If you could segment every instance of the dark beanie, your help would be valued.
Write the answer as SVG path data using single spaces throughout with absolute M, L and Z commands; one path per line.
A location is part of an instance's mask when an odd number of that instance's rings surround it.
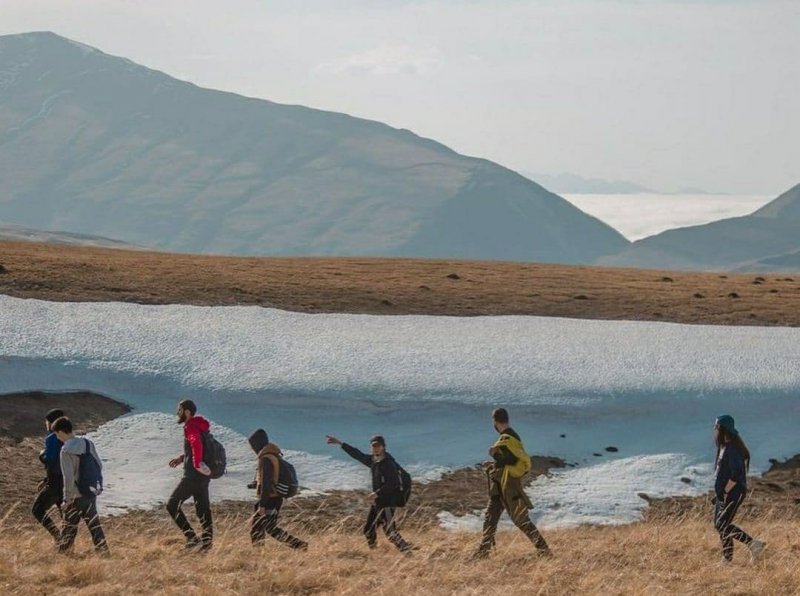
M 385 447 L 386 445 L 384 437 L 380 435 L 374 435 L 370 440 L 370 445 L 377 443 Z
M 258 429 L 250 435 L 248 439 L 250 446 L 257 455 L 269 442 L 267 432 L 263 429 Z

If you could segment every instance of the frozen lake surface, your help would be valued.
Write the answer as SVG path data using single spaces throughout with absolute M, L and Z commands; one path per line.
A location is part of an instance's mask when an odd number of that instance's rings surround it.
M 644 502 L 635 494 L 691 494 L 709 487 L 713 448 L 710 429 L 717 414 L 732 413 L 754 454 L 753 469 L 765 470 L 771 457 L 788 457 L 800 451 L 796 427 L 800 412 L 800 329 L 677 325 L 667 323 L 595 321 L 534 317 L 486 317 L 464 318 L 413 316 L 309 315 L 252 307 L 146 306 L 116 303 L 56 303 L 0 297 L 0 391 L 88 389 L 109 395 L 133 405 L 135 414 L 106 424 L 95 435 L 107 464 L 109 489 L 102 499 L 106 509 L 152 505 L 165 501 L 178 475 L 165 462 L 181 450 L 181 431 L 171 415 L 180 397 L 192 396 L 223 438 L 231 458 L 231 474 L 214 483 L 213 498 L 245 498 L 254 463 L 244 436 L 262 426 L 297 464 L 303 485 L 315 490 L 368 487 L 367 470 L 324 442 L 326 432 L 365 448 L 370 434 L 385 434 L 391 452 L 419 478 L 432 478 L 447 469 L 478 463 L 495 437 L 489 419 L 492 407 L 506 405 L 530 453 L 558 456 L 578 465 L 536 482 L 531 489 L 538 519 L 546 526 L 586 523 L 620 523 L 637 519 Z M 442 521 L 446 524 L 471 523 L 470 519 Z

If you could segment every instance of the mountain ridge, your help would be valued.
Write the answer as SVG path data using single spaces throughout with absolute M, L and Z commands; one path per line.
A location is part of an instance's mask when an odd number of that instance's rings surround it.
M 0 89 L 6 89 L 0 108 L 0 174 L 15 172 L 14 179 L 0 175 L 0 206 L 5 220 L 29 227 L 105 236 L 161 250 L 229 254 L 446 256 L 576 263 L 588 263 L 598 255 L 614 253 L 629 244 L 618 232 L 508 168 L 480 158 L 462 156 L 446 146 L 403 129 L 346 115 L 202 88 L 51 33 L 0 36 Z M 454 246 L 469 247 L 466 253 L 450 250 L 439 240 L 439 230 L 447 227 Z M 480 226 L 487 212 L 504 214 L 488 227 Z M 451 221 L 467 218 L 469 232 L 453 229 Z

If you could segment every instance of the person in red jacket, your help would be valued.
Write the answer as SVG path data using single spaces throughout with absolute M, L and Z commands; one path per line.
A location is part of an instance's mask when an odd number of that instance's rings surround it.
M 210 425 L 207 419 L 197 415 L 197 407 L 192 400 L 187 399 L 179 402 L 176 414 L 178 423 L 184 425 L 184 453 L 170 461 L 168 466 L 175 468 L 183 464 L 183 477 L 169 498 L 166 507 L 170 515 L 186 537 L 186 549 L 208 550 L 212 547 L 213 529 L 209 495 L 210 470 L 203 460 L 203 434 L 209 432 Z M 194 500 L 196 513 L 202 525 L 202 536 L 198 537 L 182 510 L 182 503 L 190 497 Z

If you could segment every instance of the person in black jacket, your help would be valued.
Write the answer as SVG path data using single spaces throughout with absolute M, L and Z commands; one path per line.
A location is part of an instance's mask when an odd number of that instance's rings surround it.
M 714 428 L 714 436 L 717 449 L 715 473 L 715 528 L 719 533 L 722 544 L 723 563 L 731 563 L 733 556 L 735 539 L 750 547 L 752 562 L 760 560 L 765 545 L 762 541 L 754 539 L 738 527 L 733 524 L 733 520 L 747 493 L 747 472 L 749 468 L 750 453 L 735 426 L 734 419 L 728 415 L 722 415 L 717 418 Z
M 278 526 L 278 517 L 284 500 L 276 490 L 279 472 L 279 458 L 281 454 L 280 448 L 275 443 L 270 443 L 266 431 L 258 429 L 248 439 L 251 447 L 258 457 L 256 476 L 256 488 L 259 499 L 255 506 L 255 510 L 251 521 L 250 534 L 253 545 L 262 545 L 267 534 L 294 549 L 305 550 L 309 547 L 307 543 L 293 536 Z
M 371 469 L 372 492 L 367 498 L 372 502 L 363 530 L 370 548 L 375 548 L 377 540 L 377 526 L 382 527 L 389 541 L 397 547 L 402 553 L 410 554 L 411 545 L 404 540 L 397 530 L 395 522 L 395 514 L 402 487 L 400 479 L 398 465 L 394 459 L 386 450 L 385 439 L 379 435 L 373 436 L 370 440 L 372 455 L 366 454 L 354 447 L 341 441 L 333 436 L 329 435 L 325 437 L 329 444 L 340 445 L 347 454 Z
M 39 483 L 37 494 L 32 507 L 32 513 L 36 520 L 44 526 L 57 543 L 59 541 L 61 532 L 47 512 L 54 506 L 60 509 L 63 501 L 63 479 L 60 462 L 60 456 L 62 445 L 56 434 L 52 430 L 53 423 L 59 418 L 65 415 L 61 409 L 52 409 L 45 415 L 45 426 L 48 433 L 44 441 L 44 448 L 39 457 L 45 468 L 46 477 Z

